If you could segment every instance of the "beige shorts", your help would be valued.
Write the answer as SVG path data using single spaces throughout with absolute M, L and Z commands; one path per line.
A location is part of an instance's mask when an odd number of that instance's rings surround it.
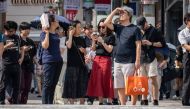
M 148 64 L 142 64 L 140 68 L 140 75 L 143 76 L 151 77 L 159 75 L 158 74 L 158 66 L 157 68 L 158 65 L 157 60 L 155 57 L 154 61 Z
M 135 64 L 132 63 L 128 64 L 123 64 L 114 62 L 114 88 L 125 88 L 125 81 L 126 77 L 134 75 L 135 68 Z

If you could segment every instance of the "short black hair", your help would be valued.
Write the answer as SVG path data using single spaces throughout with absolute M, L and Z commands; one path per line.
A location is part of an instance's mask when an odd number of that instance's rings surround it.
M 78 23 L 79 24 L 80 24 L 82 23 L 78 20 L 74 20 L 74 22 L 73 20 L 70 26 L 72 27 L 76 27 Z
M 18 27 L 18 24 L 14 21 L 6 21 L 4 25 L 4 29 L 7 30 L 14 29 L 16 31 Z
M 28 22 L 22 22 L 19 27 L 19 31 L 23 30 L 30 29 L 31 26 L 30 25 Z
M 190 13 L 186 13 L 184 17 L 184 22 L 187 26 L 187 21 L 190 21 Z
M 84 29 L 92 29 L 93 27 L 93 25 L 89 24 L 85 24 Z

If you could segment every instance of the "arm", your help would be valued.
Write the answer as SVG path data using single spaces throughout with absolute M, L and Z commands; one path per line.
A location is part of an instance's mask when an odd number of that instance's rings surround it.
M 96 41 L 93 40 L 92 43 L 92 47 L 91 47 L 94 52 L 96 49 Z
M 72 41 L 75 30 L 75 28 L 72 29 L 70 29 L 69 32 L 69 38 L 67 42 L 66 40 L 66 45 L 69 50 L 72 46 Z
M 21 65 L 24 59 L 25 51 L 26 47 L 25 49 L 25 46 L 20 49 L 20 54 L 21 56 L 19 60 L 19 64 Z
M 136 58 L 135 65 L 136 69 L 139 69 L 140 67 L 140 62 L 141 48 L 141 41 L 137 41 L 135 42 L 136 44 Z
M 108 27 L 109 29 L 114 30 L 114 26 L 113 25 L 112 20 L 115 14 L 119 12 L 119 10 L 123 10 L 121 8 L 117 8 L 113 11 L 112 11 L 110 15 L 108 15 L 108 16 L 104 22 L 104 25 Z
M 0 58 L 1 58 L 4 50 L 4 46 L 2 41 L 0 44 Z
M 102 43 L 103 46 L 107 52 L 111 53 L 113 49 L 113 46 L 111 45 L 107 45 L 106 43 Z
M 186 44 L 182 44 L 183 49 L 184 48 L 188 51 L 190 51 L 190 45 Z
M 42 42 L 42 46 L 45 50 L 46 49 L 49 47 L 49 31 L 47 29 L 46 33 L 45 38 Z

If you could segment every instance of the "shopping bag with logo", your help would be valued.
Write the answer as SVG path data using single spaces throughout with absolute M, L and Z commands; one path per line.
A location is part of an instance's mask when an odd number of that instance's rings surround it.
M 130 76 L 128 77 L 127 77 L 125 81 L 126 83 L 125 90 L 125 94 L 128 95 L 148 95 L 148 79 L 147 77 L 139 76 Z

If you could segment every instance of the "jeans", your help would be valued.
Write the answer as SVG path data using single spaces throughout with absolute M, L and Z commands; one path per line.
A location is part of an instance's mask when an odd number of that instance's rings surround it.
M 57 82 L 58 82 L 62 67 L 63 63 L 62 61 L 60 62 L 55 62 L 47 63 L 43 64 L 43 68 L 44 78 L 43 82 L 42 95 L 42 104 L 53 104 L 53 101 L 55 89 Z
M 18 63 L 16 64 L 3 65 L 3 70 L 0 76 L 0 104 L 5 104 L 5 91 L 8 85 L 12 93 L 10 93 L 10 101 L 8 101 L 12 104 L 18 104 L 19 95 L 20 83 L 20 75 L 21 73 L 20 66 Z

